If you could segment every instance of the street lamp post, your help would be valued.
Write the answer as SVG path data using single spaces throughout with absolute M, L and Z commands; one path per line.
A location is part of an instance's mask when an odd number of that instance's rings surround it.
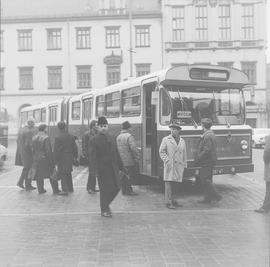
M 129 49 L 130 63 L 130 77 L 133 77 L 133 47 L 132 42 L 133 44 L 132 33 L 132 0 L 129 0 L 129 35 L 130 33 L 129 37 L 130 45 Z

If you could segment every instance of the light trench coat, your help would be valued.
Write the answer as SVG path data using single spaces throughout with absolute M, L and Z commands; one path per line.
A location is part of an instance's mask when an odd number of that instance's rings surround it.
M 163 160 L 164 164 L 164 175 L 163 177 L 164 181 L 167 181 L 182 182 L 183 178 L 184 169 L 187 167 L 187 160 L 186 145 L 184 139 L 183 140 L 180 136 L 180 140 L 178 146 L 172 134 L 168 136 L 164 137 L 161 143 L 159 151 L 160 158 Z

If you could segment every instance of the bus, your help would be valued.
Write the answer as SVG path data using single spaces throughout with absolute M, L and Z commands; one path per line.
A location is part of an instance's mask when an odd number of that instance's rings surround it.
M 75 135 L 80 139 L 82 135 L 87 129 L 90 121 L 104 115 L 109 122 L 110 132 L 116 136 L 120 133 L 122 123 L 127 120 L 131 123 L 137 146 L 141 153 L 140 174 L 145 177 L 155 177 L 160 180 L 163 175 L 163 164 L 159 156 L 159 147 L 163 137 L 169 134 L 169 124 L 173 121 L 179 122 L 182 127 L 181 133 L 186 143 L 188 166 L 184 174 L 186 178 L 196 176 L 198 169 L 194 164 L 194 159 L 202 132 L 200 122 L 202 118 L 210 118 L 213 122 L 212 129 L 216 136 L 218 146 L 217 151 L 218 160 L 214 170 L 214 174 L 232 174 L 246 172 L 251 172 L 255 169 L 252 160 L 252 128 L 245 124 L 245 112 L 244 89 L 248 84 L 248 77 L 240 70 L 213 65 L 200 65 L 195 64 L 174 67 L 99 89 L 94 89 L 86 93 L 61 100 L 62 105 L 58 105 L 61 119 L 67 122 L 69 132 Z M 47 120 L 51 133 L 54 126 Z M 46 109 L 50 109 L 49 103 L 45 103 Z M 36 106 L 32 106 L 33 111 Z M 60 120 L 59 116 L 56 121 Z
M 6 149 L 8 146 L 8 115 L 7 108 L 0 106 L 0 144 L 3 145 Z

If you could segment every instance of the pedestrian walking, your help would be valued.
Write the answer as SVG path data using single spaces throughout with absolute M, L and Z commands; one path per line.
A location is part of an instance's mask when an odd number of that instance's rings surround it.
M 213 184 L 213 169 L 216 163 L 217 159 L 217 146 L 215 137 L 214 133 L 211 129 L 212 124 L 212 120 L 208 118 L 205 118 L 201 120 L 202 127 L 204 132 L 200 140 L 198 147 L 197 155 L 195 157 L 195 166 L 200 166 L 199 175 L 201 181 L 203 186 L 204 192 L 204 199 L 197 202 L 200 203 L 210 203 L 214 201 L 219 201 L 223 198 L 218 193 L 215 188 Z
M 92 120 L 89 125 L 90 129 L 86 132 L 85 133 L 82 138 L 82 150 L 83 156 L 85 159 L 88 165 L 88 177 L 87 184 L 86 188 L 89 194 L 95 193 L 100 191 L 96 189 L 96 173 L 93 173 L 91 170 L 91 163 L 89 160 L 89 155 L 90 149 L 89 151 L 90 140 L 98 133 L 97 126 L 97 122 L 96 120 Z
M 265 137 L 265 145 L 263 158 L 264 162 L 264 176 L 266 187 L 265 197 L 264 200 L 263 204 L 260 208 L 255 210 L 255 212 L 264 213 L 268 213 L 270 210 L 270 135 L 269 135 Z
M 76 160 L 78 155 L 77 147 L 75 141 L 74 136 L 66 132 L 66 123 L 62 121 L 57 124 L 59 131 L 59 135 L 55 138 L 54 147 L 54 155 L 55 163 L 57 166 L 57 172 L 61 180 L 61 184 L 62 192 L 59 193 L 59 195 L 66 195 L 74 191 L 73 187 L 72 176 L 72 168 L 74 160 Z
M 52 189 L 54 194 L 59 193 L 58 185 L 57 181 L 50 179 L 54 169 L 54 165 L 53 154 L 49 137 L 46 132 L 47 127 L 45 124 L 41 124 L 38 128 L 38 133 L 34 136 L 32 141 L 33 153 L 33 163 L 32 167 L 33 173 L 33 180 L 36 180 L 37 184 L 38 192 L 40 194 L 46 193 L 46 190 L 44 188 L 44 179 L 49 178 Z
M 165 183 L 165 199 L 166 207 L 170 209 L 174 209 L 182 206 L 175 199 L 173 192 L 174 183 L 182 182 L 184 170 L 187 166 L 186 145 L 184 139 L 180 137 L 181 128 L 180 124 L 174 121 L 169 127 L 171 131 L 171 134 L 163 138 L 159 150 L 160 157 L 164 163 L 164 174 L 163 178 Z
M 123 166 L 120 157 L 117 147 L 115 138 L 108 133 L 108 123 L 106 117 L 98 117 L 98 134 L 93 137 L 90 141 L 89 146 L 90 151 L 89 155 L 89 159 L 91 163 L 91 170 L 93 173 L 93 175 L 97 173 L 98 181 L 100 192 L 100 201 L 101 215 L 105 217 L 112 217 L 110 206 L 111 203 L 119 192 L 120 188 L 119 170 L 123 170 Z
M 31 181 L 31 179 L 28 179 L 28 175 L 31 167 L 33 163 L 32 144 L 32 139 L 36 131 L 34 127 L 35 123 L 33 119 L 29 119 L 24 127 L 20 129 L 17 139 L 17 148 L 15 161 L 15 165 L 22 166 L 23 166 L 23 169 L 20 177 L 17 183 L 17 186 L 24 189 L 25 187 L 26 191 L 28 191 L 36 189 L 36 187 L 32 186 Z
M 128 122 L 130 121 L 126 121 L 122 123 L 122 129 L 120 133 L 117 137 L 117 145 L 118 149 L 123 165 L 127 172 L 127 176 L 125 173 L 122 177 L 121 182 L 121 186 L 122 194 L 125 195 L 129 195 L 133 196 L 138 194 L 134 192 L 131 184 L 131 180 L 135 180 L 136 175 L 138 175 L 138 166 L 140 158 L 140 153 L 136 145 L 134 137 L 131 133 L 131 131 L 132 125 Z

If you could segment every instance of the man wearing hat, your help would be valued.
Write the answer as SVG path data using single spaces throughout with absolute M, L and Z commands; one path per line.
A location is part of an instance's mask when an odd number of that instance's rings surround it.
M 173 122 L 169 127 L 171 131 L 171 134 L 163 138 L 159 150 L 160 157 L 164 163 L 164 176 L 163 178 L 165 182 L 165 197 L 166 207 L 170 209 L 175 209 L 176 207 L 180 207 L 183 205 L 178 204 L 173 195 L 173 184 L 176 182 L 182 182 L 184 170 L 187 166 L 187 162 L 186 145 L 184 139 L 180 137 L 181 126 L 178 122 Z
M 91 138 L 89 144 L 89 160 L 92 165 L 91 171 L 95 174 L 97 173 L 100 192 L 100 200 L 101 216 L 108 217 L 112 217 L 110 206 L 110 204 L 119 192 L 120 185 L 119 172 L 120 168 L 123 172 L 123 167 L 117 147 L 115 138 L 108 133 L 108 123 L 106 117 L 98 117 L 98 134 Z
M 125 195 L 131 195 L 133 196 L 138 194 L 134 192 L 133 191 L 130 179 L 135 179 L 135 177 L 137 173 L 138 166 L 140 158 L 140 153 L 136 145 L 135 140 L 133 136 L 130 132 L 132 127 L 128 120 L 122 123 L 122 129 L 120 133 L 117 138 L 117 145 L 120 156 L 124 166 L 127 170 L 127 175 L 123 175 L 122 179 L 121 180 L 121 184 L 122 194 Z
M 24 189 L 25 187 L 26 191 L 29 191 L 37 188 L 31 185 L 31 180 L 28 176 L 30 169 L 32 166 L 33 162 L 32 143 L 32 139 L 36 132 L 34 119 L 29 118 L 31 119 L 28 119 L 27 124 L 19 131 L 17 141 L 17 149 L 16 154 L 15 165 L 23 166 L 23 169 L 20 177 L 17 183 L 17 186 Z
M 205 118 L 201 120 L 202 127 L 204 132 L 199 142 L 197 154 L 195 158 L 195 166 L 200 166 L 199 174 L 204 190 L 204 199 L 197 202 L 202 203 L 210 203 L 213 201 L 220 201 L 222 197 L 218 194 L 212 182 L 213 174 L 213 168 L 216 162 L 217 158 L 217 146 L 214 133 L 211 129 L 212 124 L 212 120 L 208 118 Z

